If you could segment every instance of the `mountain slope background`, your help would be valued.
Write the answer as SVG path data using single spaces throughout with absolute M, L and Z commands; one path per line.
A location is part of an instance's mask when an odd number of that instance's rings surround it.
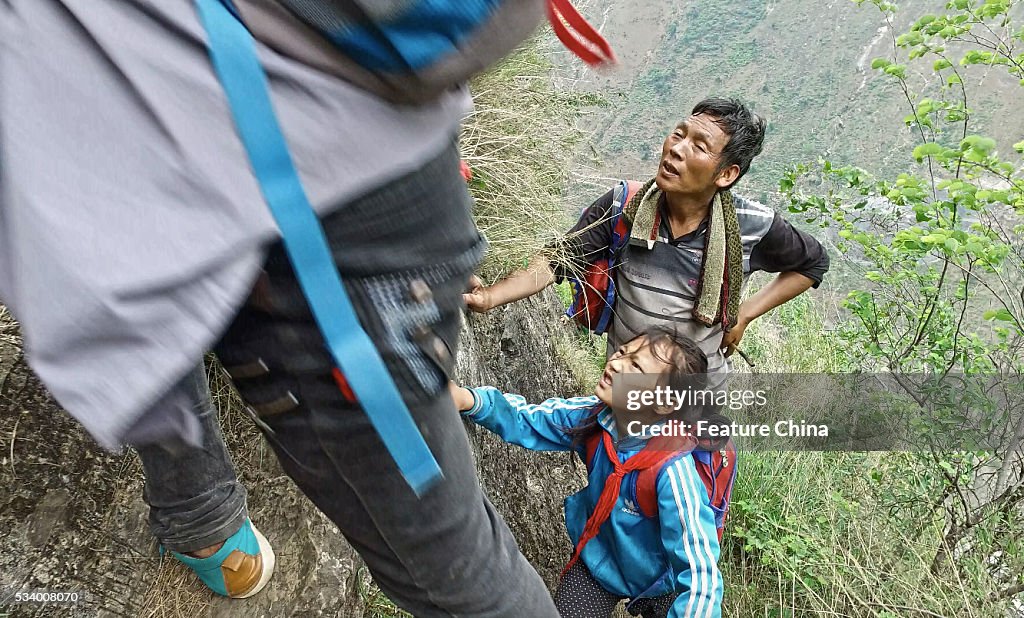
M 592 167 L 582 180 L 628 177 L 647 178 L 654 174 L 663 138 L 705 96 L 734 96 L 747 103 L 770 121 L 764 149 L 737 190 L 769 204 L 773 200 L 782 172 L 791 165 L 824 157 L 840 164 L 854 164 L 873 172 L 909 167 L 910 130 L 900 121 L 910 111 L 897 86 L 870 68 L 872 58 L 893 56 L 893 39 L 922 14 L 941 11 L 945 3 L 932 0 L 908 0 L 902 3 L 892 28 L 875 7 L 846 0 L 737 0 L 726 3 L 715 0 L 639 0 L 627 3 L 594 2 L 585 8 L 589 20 L 601 26 L 620 59 L 620 67 L 608 72 L 579 71 L 561 85 L 600 95 L 607 103 L 586 116 L 583 123 L 594 148 L 583 153 Z M 1024 135 L 1024 114 L 1018 86 L 1005 72 L 993 70 L 972 86 L 975 128 L 995 138 L 1004 153 Z

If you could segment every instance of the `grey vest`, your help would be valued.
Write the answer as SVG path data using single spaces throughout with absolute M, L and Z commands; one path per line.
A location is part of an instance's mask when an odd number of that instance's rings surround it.
M 707 355 L 709 363 L 708 373 L 728 372 L 728 364 L 720 349 L 723 333 L 720 325 L 707 327 L 694 320 L 692 315 L 703 258 L 705 235 L 703 231 L 675 246 L 665 237 L 667 224 L 663 221 L 658 240 L 650 250 L 644 243 L 630 243 L 624 249 L 616 274 L 617 295 L 613 323 L 608 336 L 608 354 L 650 326 L 663 325 L 674 328 L 693 339 Z M 742 236 L 744 283 L 751 272 L 749 262 L 751 249 L 767 234 L 776 213 L 766 206 L 735 195 L 738 222 Z

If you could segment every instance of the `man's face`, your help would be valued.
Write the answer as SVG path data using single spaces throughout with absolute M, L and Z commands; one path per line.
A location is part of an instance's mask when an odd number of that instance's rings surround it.
M 719 171 L 722 151 L 728 143 L 729 137 L 714 121 L 714 117 L 703 114 L 689 116 L 672 131 L 663 143 L 661 163 L 656 178 L 657 186 L 666 193 L 703 194 L 729 185 L 740 169 L 734 165 Z

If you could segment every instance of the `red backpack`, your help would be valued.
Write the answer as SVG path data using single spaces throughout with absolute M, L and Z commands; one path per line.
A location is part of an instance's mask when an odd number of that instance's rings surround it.
M 715 517 L 715 525 L 721 542 L 736 472 L 737 455 L 734 443 L 730 440 L 721 450 L 709 450 L 705 448 L 698 448 L 691 451 L 697 471 L 707 490 Z M 693 441 L 671 438 L 654 437 L 649 439 L 645 449 L 664 449 L 664 456 L 651 466 L 636 471 L 629 480 L 634 502 L 645 517 L 652 518 L 658 516 L 657 479 L 662 469 L 681 454 L 692 448 Z M 595 433 L 585 441 L 585 462 L 589 473 L 593 468 L 597 457 L 603 450 L 601 446 L 603 430 Z
M 573 300 L 566 312 L 567 316 L 582 326 L 600 335 L 606 332 L 611 325 L 616 292 L 614 269 L 623 248 L 628 241 L 631 229 L 631 223 L 623 214 L 623 209 L 636 192 L 642 187 L 641 182 L 621 180 L 614 189 L 611 213 L 613 232 L 607 254 L 588 265 L 581 278 L 567 277 L 573 291 Z

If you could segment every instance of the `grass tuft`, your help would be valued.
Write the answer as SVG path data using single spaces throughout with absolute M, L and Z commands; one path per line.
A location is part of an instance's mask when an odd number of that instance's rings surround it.
M 720 562 L 726 588 L 723 617 L 797 618 L 826 616 L 982 618 L 1005 618 L 1008 600 L 989 597 L 1000 585 L 979 561 L 962 560 L 953 568 L 932 573 L 931 563 L 943 535 L 939 522 L 914 531 L 904 508 L 895 497 L 903 485 L 917 483 L 914 458 L 903 452 L 742 452 Z M 801 297 L 752 323 L 742 343 L 761 372 L 790 373 L 840 372 L 844 369 L 842 352 L 825 327 L 822 307 L 807 297 Z
M 489 72 L 477 78 L 473 84 L 475 109 L 465 123 L 461 138 L 462 157 L 472 169 L 473 179 L 469 185 L 475 201 L 474 216 L 478 226 L 489 242 L 489 253 L 481 269 L 481 276 L 489 283 L 525 266 L 534 255 L 552 252 L 547 247 L 558 240 L 571 222 L 562 197 L 574 149 L 582 134 L 574 124 L 585 103 L 575 96 L 556 92 L 552 85 L 553 67 L 541 42 L 533 40 Z

